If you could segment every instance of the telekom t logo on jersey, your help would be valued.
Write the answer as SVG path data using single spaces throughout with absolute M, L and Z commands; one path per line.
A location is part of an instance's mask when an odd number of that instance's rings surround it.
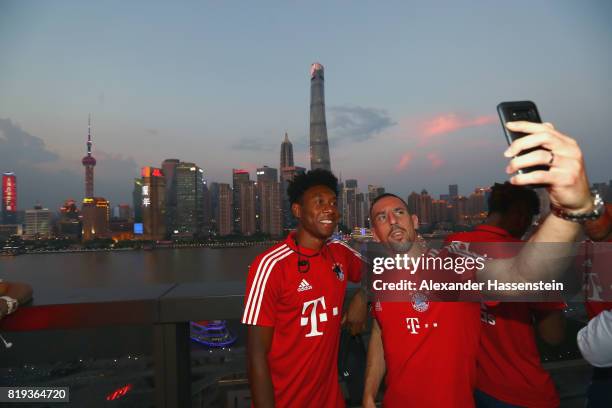
M 406 322 L 407 328 L 411 334 L 418 334 L 418 331 L 417 331 L 420 327 L 418 318 L 406 318 Z
M 310 331 L 304 336 L 306 337 L 323 336 L 323 332 L 319 330 L 319 323 L 327 322 L 328 318 L 326 310 L 325 298 L 323 296 L 310 301 L 304 302 L 301 314 L 300 325 L 303 326 L 307 326 L 310 322 Z M 332 313 L 333 317 L 338 315 L 338 307 L 333 307 Z M 310 313 L 308 313 L 308 309 L 310 309 Z

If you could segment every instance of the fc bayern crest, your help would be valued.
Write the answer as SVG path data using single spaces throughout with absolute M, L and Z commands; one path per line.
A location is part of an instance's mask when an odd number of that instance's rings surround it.
M 427 297 L 425 294 L 418 292 L 411 294 L 411 302 L 412 306 L 416 311 L 421 312 L 425 312 L 429 307 L 429 302 Z
M 335 263 L 332 269 L 333 271 L 336 275 L 339 281 L 344 281 L 345 276 L 343 271 L 342 266 L 340 263 Z

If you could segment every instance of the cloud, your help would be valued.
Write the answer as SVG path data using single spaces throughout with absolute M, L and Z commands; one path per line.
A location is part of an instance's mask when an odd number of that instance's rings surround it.
M 327 108 L 327 112 L 329 116 L 328 127 L 331 134 L 330 141 L 339 141 L 343 139 L 348 139 L 359 142 L 369 139 L 386 129 L 396 124 L 388 115 L 386 110 L 357 106 L 335 106 Z
M 429 161 L 433 169 L 437 169 L 443 166 L 445 162 L 437 153 L 430 153 L 426 156 Z
M 159 131 L 157 129 L 151 128 L 145 128 L 145 132 L 150 135 L 152 136 L 156 136 L 159 135 Z
M 18 209 L 30 208 L 36 201 L 53 210 L 57 209 L 66 198 L 73 198 L 79 200 L 83 197 L 84 187 L 84 178 L 80 162 L 82 157 L 64 158 L 49 149 L 42 138 L 29 133 L 8 119 L 0 119 L 0 171 L 12 171 L 16 173 L 18 190 Z M 112 204 L 131 201 L 132 181 L 138 174 L 138 166 L 132 158 L 100 151 L 93 151 L 98 163 L 95 169 L 95 195 L 105 196 Z
M 399 172 L 403 170 L 410 164 L 414 157 L 412 153 L 410 152 L 405 152 L 401 157 L 399 161 L 395 167 L 396 172 Z
M 488 125 L 497 121 L 496 117 L 492 115 L 487 116 L 467 117 L 463 117 L 455 113 L 448 113 L 438 115 L 432 118 L 420 121 L 417 125 L 417 131 L 421 139 L 422 144 L 434 137 L 454 132 L 461 129 Z
M 269 143 L 263 142 L 262 140 L 254 138 L 243 138 L 234 144 L 230 147 L 234 150 L 251 151 L 259 152 L 268 151 L 272 151 L 275 146 Z M 279 141 L 278 146 L 280 150 L 280 143 Z
M 0 162 L 4 167 L 8 164 L 13 165 L 20 163 L 34 164 L 55 161 L 60 157 L 56 154 L 47 149 L 43 140 L 28 133 L 23 130 L 9 119 L 4 119 L 0 118 Z

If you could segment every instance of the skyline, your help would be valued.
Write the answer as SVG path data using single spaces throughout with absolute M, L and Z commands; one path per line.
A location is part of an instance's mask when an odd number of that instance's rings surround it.
M 67 198 L 83 198 L 83 158 L 87 116 L 91 111 L 96 165 L 96 194 L 108 198 L 114 204 L 130 201 L 132 182 L 143 165 L 159 166 L 164 158 L 176 158 L 201 165 L 209 182 L 231 182 L 231 168 L 255 169 L 264 165 L 278 168 L 280 146 L 286 130 L 294 146 L 296 165 L 308 167 L 309 66 L 317 60 L 325 66 L 327 118 L 331 158 L 335 175 L 358 180 L 362 191 L 369 184 L 381 185 L 403 196 L 425 188 L 435 196 L 446 191 L 448 184 L 467 186 L 485 186 L 505 179 L 505 142 L 494 107 L 503 100 L 531 99 L 537 103 L 542 117 L 581 142 L 591 182 L 607 182 L 610 174 L 607 159 L 612 143 L 607 134 L 611 125 L 612 29 L 607 23 L 612 7 L 604 1 L 580 5 L 569 2 L 516 3 L 506 6 L 476 2 L 465 8 L 455 4 L 418 6 L 399 4 L 380 6 L 352 5 L 349 14 L 341 5 L 261 7 L 190 3 L 178 5 L 107 2 L 95 5 L 64 1 L 51 4 L 7 1 L 0 4 L 0 55 L 4 56 L 0 82 L 0 172 L 16 171 L 20 208 L 29 208 L 38 200 L 48 208 L 57 208 Z

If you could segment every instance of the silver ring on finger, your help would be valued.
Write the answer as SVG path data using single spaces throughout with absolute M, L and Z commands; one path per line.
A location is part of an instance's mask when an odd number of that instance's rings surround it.
M 548 165 L 551 166 L 552 166 L 555 158 L 555 156 L 552 150 L 550 152 L 549 150 L 550 156 L 550 160 L 549 158 Z

